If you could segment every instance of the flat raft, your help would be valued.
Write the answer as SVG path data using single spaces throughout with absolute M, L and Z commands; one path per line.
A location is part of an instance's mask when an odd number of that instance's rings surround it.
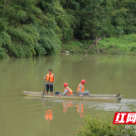
M 122 97 L 124 96 L 120 95 L 120 92 L 119 94 L 113 95 L 99 94 L 91 94 L 88 96 L 81 96 L 76 94 L 70 95 L 60 96 L 62 95 L 57 95 L 53 94 L 55 95 L 47 94 L 49 95 L 44 95 L 44 98 L 51 98 L 66 99 L 70 99 L 85 100 L 89 100 L 104 101 L 113 101 L 120 102 Z M 25 91 L 21 92 L 27 96 L 38 97 L 42 97 L 42 94 L 44 93 L 40 92 Z

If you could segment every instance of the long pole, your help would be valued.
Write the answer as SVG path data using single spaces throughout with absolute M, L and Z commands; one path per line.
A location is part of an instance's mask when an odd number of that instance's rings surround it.
M 45 89 L 45 79 L 44 82 L 44 87 L 42 97 L 42 99 L 44 99 Z

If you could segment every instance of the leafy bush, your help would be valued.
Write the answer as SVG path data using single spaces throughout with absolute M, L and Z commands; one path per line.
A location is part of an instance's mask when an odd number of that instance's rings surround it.
M 123 35 L 124 33 L 124 28 L 121 26 L 117 26 L 115 29 L 115 35 Z
M 61 44 L 60 29 L 57 24 L 53 16 L 52 17 L 49 13 L 45 15 L 43 11 L 38 7 L 37 8 L 38 2 L 35 0 L 31 0 L 27 1 L 27 0 L 20 1 L 16 0 L 12 1 L 8 1 L 7 3 L 3 0 L 0 3 L 0 8 L 2 3 L 2 6 L 3 4 L 5 9 L 1 10 L 1 7 L 0 9 L 0 13 L 2 12 L 0 20 L 0 44 L 1 52 L 1 57 L 5 56 L 4 50 L 8 50 L 7 54 L 10 56 L 19 57 L 31 57 L 37 55 L 41 55 L 57 53 L 59 52 L 61 48 Z
M 6 22 L 2 20 L 4 19 L 0 18 L 0 34 L 4 31 L 6 30 Z
M 131 128 L 131 130 L 129 129 L 125 129 L 125 126 L 123 125 L 113 125 L 113 119 L 109 117 L 106 115 L 98 115 L 94 117 L 88 116 L 87 115 L 83 123 L 83 124 L 78 126 L 76 131 L 75 134 L 71 135 L 68 136 L 124 136 L 122 135 L 126 136 L 128 135 L 129 136 L 134 136 L 135 134 Z
M 7 57 L 6 50 L 5 49 L 0 47 L 0 58 L 6 58 Z

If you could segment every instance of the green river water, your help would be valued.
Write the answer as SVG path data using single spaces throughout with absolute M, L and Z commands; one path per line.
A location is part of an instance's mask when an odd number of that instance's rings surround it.
M 65 136 L 74 132 L 77 126 L 83 122 L 84 115 L 88 114 L 93 116 L 97 114 L 104 113 L 109 114 L 113 117 L 114 113 L 117 111 L 136 111 L 136 56 L 121 56 L 89 55 L 61 55 L 59 56 L 52 56 L 32 58 L 22 59 L 4 59 L 0 60 L 0 136 Z M 120 103 L 112 102 L 86 101 L 73 100 L 55 99 L 45 99 L 44 102 L 39 98 L 34 98 L 26 97 L 20 92 L 25 91 L 29 91 L 42 92 L 44 83 L 43 78 L 47 73 L 49 68 L 53 69 L 54 74 L 56 79 L 54 85 L 54 92 L 58 91 L 61 92 L 63 91 L 63 83 L 67 82 L 72 90 L 76 92 L 77 87 L 81 79 L 86 79 L 85 90 L 90 90 L 90 93 L 101 94 L 115 94 L 120 93 L 124 96 Z M 79 105 L 79 110 L 77 110 Z

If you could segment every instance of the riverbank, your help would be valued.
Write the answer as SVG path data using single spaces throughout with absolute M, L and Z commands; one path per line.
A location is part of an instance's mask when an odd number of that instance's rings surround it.
M 37 56 L 42 56 L 54 54 L 60 54 L 61 48 L 61 43 L 67 43 L 71 46 L 71 42 L 75 38 L 79 40 L 84 40 L 76 47 L 69 47 L 70 52 L 77 53 L 75 52 L 84 53 L 84 52 L 91 53 L 101 52 L 104 53 L 111 53 L 113 54 L 118 53 L 118 54 L 122 53 L 122 50 L 114 45 L 106 47 L 104 42 L 104 48 L 100 48 L 93 46 L 93 39 L 100 39 L 103 37 L 117 37 L 121 35 L 127 35 L 131 34 L 136 33 L 136 16 L 135 11 L 136 7 L 134 6 L 135 0 L 108 1 L 71 1 L 59 1 L 61 0 L 49 1 L 42 0 L 38 1 L 37 0 L 13 1 L 7 1 L 1 0 L 0 3 L 0 58 L 12 57 L 21 58 L 25 58 Z M 87 40 L 92 40 L 91 45 Z M 87 48 L 89 45 L 91 49 Z M 65 50 L 66 46 L 62 50 Z M 134 48 L 130 49 L 133 50 Z
M 68 136 L 128 136 L 126 135 L 130 136 L 134 136 L 135 134 L 132 129 L 127 129 L 126 130 L 125 125 L 113 125 L 113 119 L 109 117 L 106 115 L 98 115 L 94 117 L 92 117 L 88 115 L 88 117 L 87 115 L 83 123 L 83 124 L 78 126 L 76 132 L 73 134 Z
M 69 51 L 71 53 L 82 53 L 95 54 L 99 53 L 104 54 L 121 54 L 136 55 L 136 35 L 134 34 L 130 34 L 132 35 L 126 35 L 117 37 L 103 38 L 97 42 L 97 46 L 95 43 L 96 43 L 95 40 L 86 40 L 80 41 L 76 39 L 75 39 L 71 41 L 66 43 L 62 43 L 61 45 L 61 49 L 56 52 L 57 54 L 61 53 L 65 53 L 65 51 Z M 8 50 L 6 51 L 4 48 L 0 48 L 0 58 L 5 58 L 10 56 Z M 24 57 L 26 56 L 21 56 Z M 28 57 L 30 57 L 29 55 Z
M 136 35 L 134 34 L 130 34 L 132 35 L 126 35 L 118 37 L 104 38 L 99 41 L 98 41 L 97 45 L 93 44 L 95 42 L 93 41 L 80 41 L 74 40 L 66 44 L 62 44 L 62 48 L 61 52 L 68 51 L 72 53 L 87 53 L 91 54 L 98 53 L 98 52 L 104 54 L 123 54 L 136 55 Z

